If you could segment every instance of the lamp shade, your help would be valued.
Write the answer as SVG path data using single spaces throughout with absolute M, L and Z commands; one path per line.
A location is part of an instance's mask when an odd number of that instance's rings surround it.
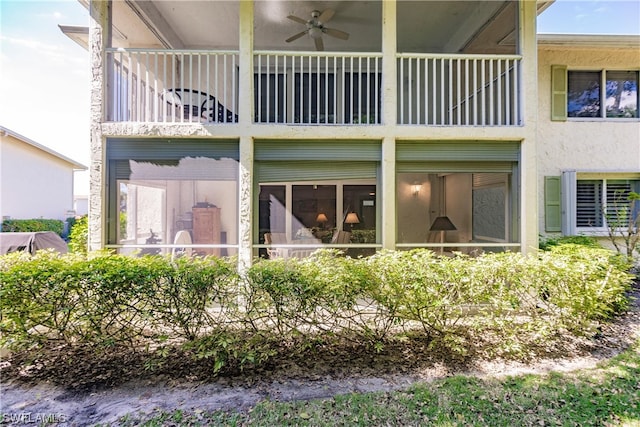
M 457 230 L 455 226 L 447 216 L 438 216 L 434 221 L 430 228 L 430 231 L 448 231 Z
M 359 219 L 356 213 L 355 212 L 351 212 L 347 214 L 345 221 L 346 224 L 356 224 L 360 223 Z
M 324 223 L 328 221 L 327 215 L 323 213 L 319 213 L 316 218 L 316 222 L 320 223 Z

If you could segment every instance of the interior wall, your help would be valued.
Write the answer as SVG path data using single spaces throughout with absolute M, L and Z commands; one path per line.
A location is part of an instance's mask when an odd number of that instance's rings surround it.
M 472 207 L 471 203 L 472 197 L 472 174 L 464 173 L 449 174 L 445 178 L 445 209 L 444 213 L 449 217 L 457 229 L 457 231 L 449 231 L 445 233 L 447 242 L 469 242 L 472 237 Z
M 397 239 L 399 243 L 427 243 L 429 234 L 429 228 L 435 216 L 432 215 L 433 207 L 432 201 L 433 197 L 432 192 L 432 185 L 428 175 L 423 173 L 403 173 L 398 175 L 396 196 L 398 209 L 397 214 Z M 422 185 L 417 195 L 414 195 L 412 187 L 415 182 Z

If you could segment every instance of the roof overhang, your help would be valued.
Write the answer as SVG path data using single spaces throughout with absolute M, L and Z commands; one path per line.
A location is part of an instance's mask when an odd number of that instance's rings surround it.
M 539 48 L 550 47 L 581 48 L 633 48 L 640 49 L 640 35 L 603 35 L 581 34 L 538 34 L 538 44 Z
M 15 132 L 0 125 L 0 135 L 4 137 L 9 136 L 24 143 L 55 157 L 71 165 L 74 170 L 83 171 L 88 169 L 88 167 L 55 151 L 26 137 Z

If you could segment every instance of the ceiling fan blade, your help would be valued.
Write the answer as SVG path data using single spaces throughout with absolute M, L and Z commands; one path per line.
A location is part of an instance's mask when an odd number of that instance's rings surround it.
M 307 21 L 303 19 L 293 15 L 288 15 L 287 18 L 294 21 L 302 24 L 306 24 L 307 22 Z
M 323 32 L 330 36 L 338 38 L 343 40 L 347 40 L 349 38 L 349 34 L 345 32 L 336 29 L 328 28 L 324 27 L 326 28 L 323 28 Z
M 287 42 L 291 42 L 298 39 L 303 36 L 309 31 L 307 30 L 306 30 L 292 36 L 285 40 Z
M 324 24 L 330 21 L 334 15 L 335 11 L 331 9 L 327 9 L 322 12 L 322 13 L 318 18 L 319 21 Z
M 314 37 L 315 46 L 317 51 L 324 51 L 324 47 L 323 42 L 321 37 L 316 37 L 315 39 Z

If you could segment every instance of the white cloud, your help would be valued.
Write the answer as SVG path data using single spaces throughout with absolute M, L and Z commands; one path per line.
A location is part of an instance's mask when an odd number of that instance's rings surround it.
M 80 65 L 85 63 L 87 61 L 74 52 L 69 52 L 63 47 L 59 45 L 47 43 L 34 39 L 19 38 L 1 35 L 0 36 L 0 42 L 9 44 L 10 46 L 3 46 L 3 51 L 12 45 L 21 48 L 25 48 L 36 52 L 40 59 L 49 58 L 58 62 L 73 63 L 76 65 Z

